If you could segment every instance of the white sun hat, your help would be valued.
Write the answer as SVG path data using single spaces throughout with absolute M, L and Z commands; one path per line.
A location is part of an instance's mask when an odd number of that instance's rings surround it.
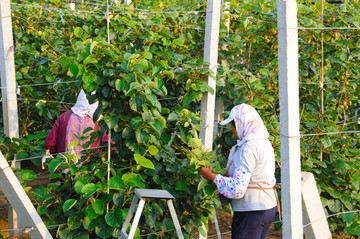
M 229 123 L 234 120 L 235 115 L 234 110 L 235 112 L 234 108 L 236 107 L 232 108 L 232 110 L 231 110 L 229 115 L 228 118 L 227 118 L 221 122 L 220 121 L 220 125 L 225 125 Z

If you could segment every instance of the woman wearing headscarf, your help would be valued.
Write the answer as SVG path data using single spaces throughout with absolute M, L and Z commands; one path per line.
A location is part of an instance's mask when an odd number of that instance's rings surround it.
M 202 166 L 201 173 L 203 178 L 213 181 L 217 186 L 219 193 L 230 199 L 232 208 L 234 212 L 232 226 L 232 239 L 265 239 L 269 228 L 275 216 L 278 202 L 275 187 L 275 157 L 273 147 L 268 139 L 269 134 L 260 116 L 252 106 L 245 104 L 241 104 L 234 107 L 231 111 L 229 117 L 220 123 L 222 125 L 231 124 L 233 131 L 238 139 L 237 144 L 233 146 L 229 154 L 227 165 L 227 175 L 214 174 L 211 167 L 206 168 Z
M 60 115 L 56 121 L 52 129 L 47 136 L 45 142 L 45 148 L 49 150 L 51 154 L 52 153 L 63 153 L 67 151 L 67 147 L 71 142 L 76 141 L 82 144 L 87 142 L 90 138 L 90 134 L 94 131 L 100 130 L 98 124 L 94 122 L 93 117 L 94 113 L 98 106 L 98 102 L 91 104 L 90 105 L 87 99 L 85 93 L 82 89 L 79 94 L 75 105 L 69 110 Z M 107 134 L 100 139 L 96 139 L 94 143 L 91 146 L 91 148 L 98 147 L 100 141 L 104 142 L 108 140 Z M 84 136 L 86 137 L 85 140 L 80 141 L 76 136 L 82 135 L 84 130 L 90 126 L 93 130 L 86 132 Z M 73 148 L 77 155 L 80 155 L 81 149 L 80 145 Z

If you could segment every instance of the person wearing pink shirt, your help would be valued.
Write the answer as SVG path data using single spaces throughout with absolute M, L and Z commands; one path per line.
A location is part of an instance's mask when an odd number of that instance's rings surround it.
M 94 113 L 98 106 L 98 102 L 90 105 L 87 99 L 85 93 L 82 89 L 79 94 L 75 105 L 69 110 L 61 114 L 55 123 L 53 127 L 47 136 L 45 142 L 45 148 L 49 150 L 51 154 L 58 153 L 63 153 L 68 151 L 67 146 L 74 141 L 78 141 L 80 145 L 86 143 L 90 138 L 90 134 L 94 131 L 99 130 L 99 125 L 94 121 L 93 117 Z M 99 146 L 100 142 L 104 142 L 108 141 L 108 136 L 104 135 L 101 139 L 95 139 L 95 142 L 89 148 L 95 148 Z M 84 130 L 90 126 L 93 130 L 88 131 L 84 134 L 85 138 L 84 140 L 81 140 L 76 137 L 82 135 Z M 73 148 L 77 155 L 81 155 L 82 146 L 77 146 Z

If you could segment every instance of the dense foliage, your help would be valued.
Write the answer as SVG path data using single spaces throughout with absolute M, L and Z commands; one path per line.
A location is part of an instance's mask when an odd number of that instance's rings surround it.
M 93 138 L 110 132 L 116 148 L 111 154 L 111 178 L 107 180 L 107 144 L 101 152 L 85 151 L 86 155 L 81 158 L 73 155 L 59 155 L 48 164 L 52 179 L 60 179 L 65 182 L 59 187 L 60 181 L 32 190 L 38 211 L 48 225 L 67 224 L 53 230 L 59 237 L 106 238 L 117 236 L 131 202 L 134 187 L 165 189 L 176 197 L 175 206 L 186 237 L 192 237 L 193 229 L 206 222 L 217 204 L 213 185 L 200 180 L 198 166 L 201 159 L 216 160 L 222 162 L 234 140 L 227 131 L 217 137 L 214 145 L 217 156 L 201 151 L 197 136 L 200 129 L 199 106 L 203 93 L 210 90 L 202 79 L 209 73 L 202 64 L 206 3 L 202 1 L 181 2 L 135 1 L 129 6 L 110 6 L 109 42 L 105 4 L 76 5 L 76 11 L 71 11 L 62 1 L 17 1 L 12 4 L 17 83 L 20 89 L 19 104 L 20 139 L 11 140 L 2 136 L 1 150 L 10 161 L 16 151 L 20 160 L 31 158 L 34 163 L 39 164 L 44 138 L 58 116 L 73 105 L 80 86 L 87 91 L 91 102 L 98 100 L 100 104 L 96 116 L 102 115 L 101 132 L 92 134 Z M 359 131 L 358 112 L 360 108 L 358 75 L 360 54 L 358 32 L 360 18 L 358 1 L 345 1 L 344 5 L 324 4 L 323 25 L 320 2 L 312 3 L 305 1 L 299 7 L 299 48 L 301 129 L 302 169 L 314 173 L 326 213 L 330 215 L 342 212 L 359 210 L 360 195 L 359 148 L 360 142 L 358 133 L 325 134 L 330 132 Z M 278 170 L 280 165 L 276 7 L 276 1 L 230 1 L 230 11 L 222 15 L 219 57 L 228 63 L 219 65 L 217 97 L 225 102 L 228 110 L 235 104 L 246 102 L 258 109 L 271 135 L 271 140 L 276 150 Z M 173 228 L 165 202 L 151 202 L 146 207 L 138 234 L 144 234 Z M 327 218 L 334 234 L 360 235 L 360 221 L 355 212 Z M 24 183 L 37 175 L 26 169 L 21 173 Z M 67 176 L 57 173 L 57 169 L 71 168 Z M 322 67 L 321 38 L 323 38 L 324 62 Z M 83 162 L 79 169 L 72 162 Z M 324 83 L 320 83 L 323 68 Z M 229 32 L 225 25 L 230 20 Z M 159 237 L 154 233 L 148 238 Z

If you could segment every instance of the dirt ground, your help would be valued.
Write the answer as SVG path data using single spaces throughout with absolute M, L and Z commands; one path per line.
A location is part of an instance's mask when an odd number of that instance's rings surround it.
M 0 238 L 9 238 L 8 227 L 8 212 L 9 204 L 6 199 L 4 194 L 0 191 Z M 222 239 L 231 239 L 231 230 L 230 228 L 231 224 L 232 216 L 230 212 L 226 210 L 217 211 L 217 217 L 221 238 Z M 49 179 L 47 174 L 41 173 L 42 171 L 40 167 L 34 169 L 32 165 L 31 169 L 38 173 L 38 177 L 34 180 L 27 183 L 30 187 L 31 186 L 35 188 L 39 186 L 43 186 L 49 184 Z M 214 222 L 209 222 L 208 239 L 218 239 L 216 228 Z M 273 226 L 272 226 L 269 231 L 267 239 L 277 239 L 282 238 L 281 234 L 281 230 L 275 230 Z M 20 238 L 30 238 L 26 235 L 22 237 L 14 237 L 11 239 Z M 30 166 L 22 165 L 22 168 L 27 168 Z

